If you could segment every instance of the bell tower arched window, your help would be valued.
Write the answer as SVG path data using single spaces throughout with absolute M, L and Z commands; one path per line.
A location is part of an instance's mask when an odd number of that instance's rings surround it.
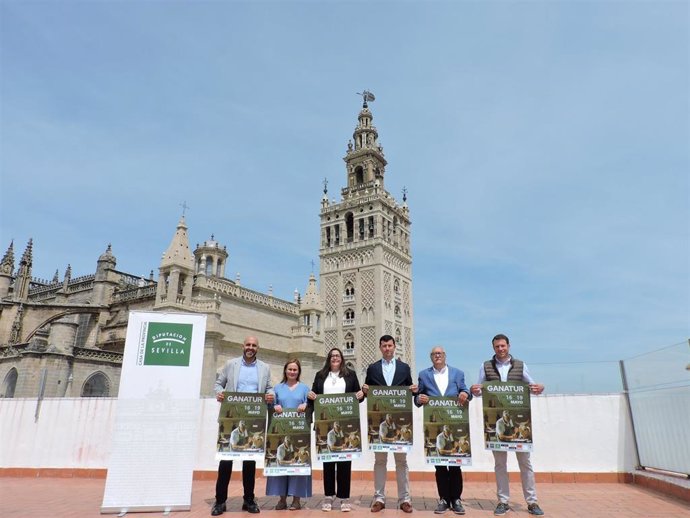
M 344 302 L 349 302 L 354 300 L 355 290 L 355 289 L 352 283 L 348 281 L 345 286 L 345 289 L 343 299 Z
M 343 321 L 344 325 L 354 325 L 355 313 L 353 309 L 347 309 L 344 314 L 344 319 Z
M 355 169 L 355 181 L 356 185 L 362 185 L 364 182 L 364 170 L 362 166 L 357 166 Z
M 354 216 L 352 212 L 348 212 L 345 216 L 346 230 L 346 238 L 348 243 L 351 243 L 353 241 L 354 229 Z

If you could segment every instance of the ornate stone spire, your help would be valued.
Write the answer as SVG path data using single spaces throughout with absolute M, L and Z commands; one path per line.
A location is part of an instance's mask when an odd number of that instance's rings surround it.
M 14 254 L 13 239 L 9 246 L 0 263 L 0 273 L 12 275 L 14 271 Z
M 60 270 L 56 269 L 53 277 L 51 281 L 51 284 L 55 284 L 59 283 L 59 271 Z
M 311 272 L 309 279 L 307 287 L 303 298 L 302 299 L 302 308 L 305 309 L 308 307 L 311 308 L 320 308 L 321 306 L 320 298 L 315 275 Z
M 376 128 L 373 124 L 373 116 L 365 102 L 358 116 L 358 123 L 353 134 L 354 147 L 348 143 L 348 150 L 344 159 L 347 165 L 347 174 L 348 178 L 347 185 L 342 191 L 343 197 L 384 187 L 383 183 L 385 168 L 387 164 L 383 152 L 383 148 L 378 141 L 378 133 Z
M 98 262 L 104 262 L 113 263 L 113 268 L 116 263 L 116 259 L 112 252 L 112 246 L 110 242 L 107 246 L 106 251 L 99 257 Z
M 17 300 L 26 300 L 28 297 L 29 288 L 32 274 L 32 248 L 33 242 L 31 238 L 29 241 L 20 261 L 14 287 L 14 298 Z
M 194 261 L 192 253 L 189 246 L 189 242 L 184 215 L 179 220 L 177 227 L 176 232 L 167 250 L 163 255 L 160 267 L 163 268 L 168 266 L 179 265 L 190 269 L 194 269 Z
M 32 250 L 33 242 L 32 238 L 30 238 L 20 261 L 20 274 L 21 272 L 21 267 L 24 266 L 30 270 L 32 265 Z

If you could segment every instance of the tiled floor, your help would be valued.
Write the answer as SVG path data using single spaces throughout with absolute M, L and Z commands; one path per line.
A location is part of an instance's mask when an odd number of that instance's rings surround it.
M 631 484 L 584 483 L 570 484 L 544 483 L 537 486 L 541 505 L 548 517 L 567 518 L 639 517 L 650 518 L 690 518 L 690 508 L 686 503 Z M 0 515 L 4 518 L 48 516 L 52 518 L 80 517 L 99 517 L 105 479 L 65 478 L 26 478 L 0 477 Z M 496 503 L 494 484 L 469 482 L 465 486 L 463 497 L 468 517 L 491 517 Z M 323 518 L 327 514 L 320 511 L 322 488 L 320 480 L 315 480 L 313 485 L 318 494 L 306 501 L 306 509 L 293 512 L 272 510 L 278 498 L 261 496 L 258 500 L 262 511 L 261 515 L 270 518 L 302 516 Z M 208 517 L 213 499 L 214 481 L 193 481 L 191 512 L 173 512 L 173 518 Z M 415 515 L 432 517 L 436 502 L 436 491 L 434 482 L 412 481 L 411 486 Z M 348 518 L 372 517 L 369 508 L 373 491 L 373 481 L 353 481 L 352 493 L 353 511 Z M 240 510 L 241 481 L 232 478 L 227 516 L 248 516 Z M 514 499 L 507 517 L 530 516 L 522 499 L 520 484 L 511 484 Z M 377 518 L 401 517 L 405 514 L 395 508 L 395 482 L 388 482 L 388 507 Z M 263 494 L 265 485 L 263 478 L 257 480 L 257 494 Z M 161 516 L 162 512 L 137 515 L 142 517 Z M 330 517 L 341 515 L 339 511 L 332 511 Z

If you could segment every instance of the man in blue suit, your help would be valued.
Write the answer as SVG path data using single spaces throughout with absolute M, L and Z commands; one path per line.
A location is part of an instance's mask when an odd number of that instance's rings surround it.
M 409 365 L 395 358 L 396 345 L 393 337 L 389 335 L 383 335 L 379 341 L 379 347 L 383 358 L 369 365 L 367 369 L 365 382 L 361 389 L 366 394 L 371 386 L 402 386 L 410 389 L 413 394 L 417 394 L 417 385 L 413 384 L 411 372 Z M 398 506 L 405 513 L 413 513 L 413 508 L 410 500 L 409 485 L 409 471 L 406 452 L 395 452 L 394 456 L 396 468 L 396 476 L 398 491 Z M 375 476 L 375 490 L 374 501 L 371 507 L 371 512 L 381 512 L 385 507 L 385 489 L 387 474 L 387 466 L 388 452 L 375 452 L 374 472 Z
M 470 391 L 465 383 L 463 371 L 446 364 L 446 354 L 442 346 L 434 346 L 431 351 L 430 355 L 433 366 L 419 372 L 418 394 L 414 401 L 418 407 L 429 403 L 429 397 L 457 397 L 459 406 L 465 406 L 471 397 Z M 465 515 L 465 510 L 461 502 L 461 497 L 463 486 L 461 466 L 435 466 L 436 483 L 439 496 L 439 503 L 434 513 L 443 514 L 450 508 L 456 514 Z

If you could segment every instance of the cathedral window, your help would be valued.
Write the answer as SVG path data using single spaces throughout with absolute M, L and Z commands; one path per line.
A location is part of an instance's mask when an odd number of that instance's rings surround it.
M 110 383 L 106 375 L 101 372 L 96 372 L 87 379 L 82 388 L 81 397 L 108 397 L 110 392 Z
M 338 224 L 336 224 L 334 228 L 335 232 L 335 244 L 336 246 L 340 244 L 340 225 Z
M 223 272 L 222 271 L 223 262 L 219 259 L 216 266 L 216 276 L 218 277 L 222 277 Z
M 400 291 L 400 280 L 396 278 L 394 281 L 393 290 L 394 288 L 394 293 L 398 294 Z
M 373 216 L 369 216 L 368 221 L 368 229 L 369 237 L 373 239 L 375 232 L 374 217 Z
M 396 320 L 397 319 L 401 319 L 402 317 L 401 310 L 399 304 L 396 304 L 394 308 L 394 312 Z
M 2 387 L 2 391 L 0 394 L 0 398 L 13 398 L 15 393 L 18 376 L 18 372 L 16 368 L 13 367 L 6 375 Z
M 213 259 L 210 255 L 206 257 L 206 261 L 205 274 L 208 276 L 213 275 Z
M 365 222 L 363 218 L 358 219 L 358 232 L 359 240 L 363 240 L 365 237 Z
M 331 229 L 330 227 L 326 227 L 326 246 L 330 247 L 331 245 Z

